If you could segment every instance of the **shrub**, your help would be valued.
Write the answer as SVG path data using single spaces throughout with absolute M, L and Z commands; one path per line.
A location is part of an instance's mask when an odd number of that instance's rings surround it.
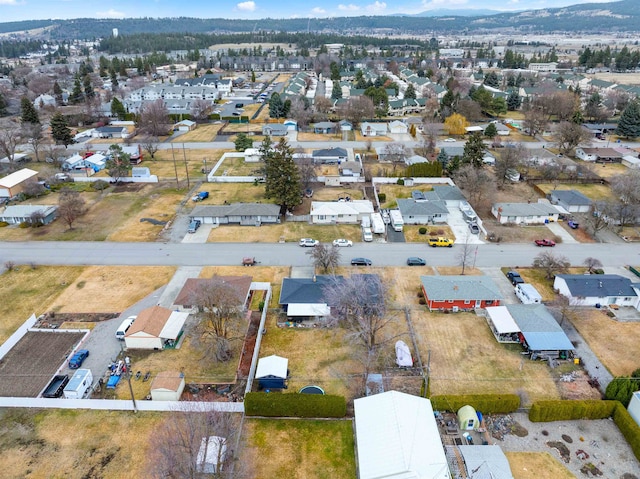
M 426 299 L 422 297 L 419 300 L 419 304 L 422 305 L 426 305 Z
M 339 418 L 346 416 L 346 401 L 344 397 L 333 395 L 319 395 L 288 393 L 290 394 L 254 392 L 246 394 L 244 403 L 245 411 L 248 416 L 285 417 L 324 417 Z
M 433 230 L 429 232 L 429 235 L 432 236 L 436 236 L 438 235 L 437 231 L 436 231 Z
M 19 228 L 23 229 L 28 228 L 32 225 L 31 224 L 27 222 L 22 222 L 19 224 Z
M 504 414 L 516 411 L 520 406 L 520 399 L 518 395 L 512 394 L 489 394 L 485 395 L 441 395 L 430 397 L 434 410 L 456 412 L 462 407 L 466 405 L 471 405 L 478 411 L 487 414 Z
M 5 227 L 9 225 L 10 224 L 4 221 L 0 221 L 0 227 Z
M 96 180 L 96 181 L 92 183 L 92 187 L 94 190 L 101 191 L 109 187 L 109 183 L 103 180 Z
M 640 427 L 631 416 L 626 408 L 621 403 L 617 403 L 612 415 L 612 417 L 616 425 L 625 438 L 638 460 L 640 460 Z
M 384 203 L 386 200 L 386 193 L 380 193 L 379 192 L 378 197 L 380 203 Z
M 557 244 L 563 243 L 562 242 L 562 237 L 554 235 L 553 237 L 553 241 Z
M 264 309 L 265 303 L 264 301 L 260 301 L 258 305 L 259 306 L 259 310 L 261 313 Z
M 397 185 L 399 185 L 403 186 L 405 183 L 403 178 L 398 178 L 397 183 L 396 181 Z
M 418 229 L 420 235 L 425 235 L 427 232 L 427 228 L 423 227 L 420 227 L 419 230 Z
M 424 296 L 424 292 L 420 289 L 417 294 L 418 299 L 419 298 L 423 298 Z

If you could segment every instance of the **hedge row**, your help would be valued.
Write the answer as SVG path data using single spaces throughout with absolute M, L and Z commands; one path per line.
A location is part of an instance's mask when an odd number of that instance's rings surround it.
M 295 394 L 295 393 L 286 394 L 274 393 L 252 392 L 245 395 L 244 405 L 246 415 L 251 416 L 282 417 L 308 417 L 319 418 L 323 417 L 332 418 L 340 418 L 346 416 L 346 400 L 343 396 L 329 395 Z
M 595 400 L 577 401 L 560 400 L 556 401 L 540 401 L 533 404 L 528 418 L 533 422 L 544 422 L 564 420 L 591 419 L 603 419 L 611 417 L 631 448 L 636 458 L 640 461 L 640 427 L 630 415 L 624 405 L 618 401 L 605 401 Z
M 586 400 L 551 400 L 549 401 L 539 401 L 533 404 L 529 414 L 529 419 L 533 422 L 544 422 L 568 420 L 589 419 L 602 419 L 611 417 L 618 401 Z
M 438 395 L 430 398 L 434 410 L 456 412 L 462 407 L 466 405 L 472 405 L 476 410 L 486 414 L 492 413 L 495 414 L 506 414 L 516 411 L 520 406 L 520 397 L 514 394 L 490 394 L 488 395 Z

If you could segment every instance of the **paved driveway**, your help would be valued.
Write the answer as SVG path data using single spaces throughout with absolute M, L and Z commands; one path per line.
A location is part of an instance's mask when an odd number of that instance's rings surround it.
M 214 225 L 208 224 L 202 224 L 195 233 L 186 233 L 181 242 L 184 243 L 206 243 L 210 233 Z
M 575 244 L 579 242 L 576 239 L 572 237 L 570 233 L 563 228 L 559 223 L 551 222 L 546 224 L 547 228 L 555 235 L 562 239 L 562 243 L 569 244 Z
M 498 287 L 504 299 L 502 304 L 520 304 L 520 302 L 516 296 L 514 287 L 505 275 L 500 268 L 480 268 L 484 274 L 490 277 Z
M 460 243 L 475 244 L 485 244 L 480 238 L 480 235 L 471 234 L 471 233 L 468 227 L 468 223 L 463 219 L 462 212 L 457 208 L 449 208 L 449 213 L 447 222 L 453 233 L 456 239 L 455 243 L 460 244 Z

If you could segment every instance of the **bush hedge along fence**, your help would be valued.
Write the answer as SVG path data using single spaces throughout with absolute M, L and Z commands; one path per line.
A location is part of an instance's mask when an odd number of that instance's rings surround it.
M 516 411 L 520 406 L 520 397 L 514 394 L 505 394 L 501 395 L 438 395 L 430 397 L 433 409 L 439 411 L 447 411 L 456 412 L 462 407 L 466 405 L 470 405 L 479 411 L 485 414 L 506 414 Z
M 346 416 L 346 401 L 344 397 L 333 395 L 322 395 L 300 394 L 295 393 L 289 394 L 254 392 L 246 394 L 244 402 L 245 413 L 249 416 L 284 417 L 327 418 L 340 418 Z

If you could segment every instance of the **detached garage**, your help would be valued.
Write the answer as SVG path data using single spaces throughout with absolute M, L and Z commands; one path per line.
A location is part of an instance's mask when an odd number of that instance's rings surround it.
M 288 359 L 275 355 L 270 356 L 259 359 L 255 376 L 259 383 L 259 389 L 286 389 L 286 382 L 288 375 Z
M 174 347 L 182 333 L 185 322 L 189 313 L 175 311 L 157 306 L 141 311 L 125 335 L 125 343 L 127 348 L 134 349 L 149 349 L 160 350 L 166 347 Z
M 185 387 L 185 381 L 183 373 L 172 371 L 163 371 L 156 376 L 152 382 L 151 387 L 151 398 L 155 401 L 178 401 Z

